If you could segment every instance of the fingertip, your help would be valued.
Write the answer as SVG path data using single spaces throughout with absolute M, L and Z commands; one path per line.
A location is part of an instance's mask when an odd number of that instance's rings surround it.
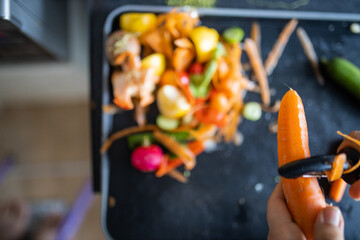
M 317 217 L 314 228 L 314 239 L 322 240 L 323 239 L 343 239 L 344 233 L 343 221 L 343 217 L 341 212 L 339 208 L 332 206 L 328 206 L 320 211 Z
M 359 201 L 360 201 L 360 180 L 357 181 L 350 186 L 349 190 L 349 194 L 354 200 Z

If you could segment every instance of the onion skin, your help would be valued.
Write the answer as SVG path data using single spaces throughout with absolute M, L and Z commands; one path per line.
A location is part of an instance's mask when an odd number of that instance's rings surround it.
M 152 172 L 158 169 L 164 156 L 162 149 L 159 146 L 155 145 L 150 145 L 148 146 L 141 146 L 136 148 L 132 153 L 131 158 L 131 162 L 134 167 L 139 170 L 143 172 Z

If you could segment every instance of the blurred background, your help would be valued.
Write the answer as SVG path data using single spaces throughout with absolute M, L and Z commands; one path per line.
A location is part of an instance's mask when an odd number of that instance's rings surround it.
M 33 233 L 44 227 L 53 228 L 65 224 L 64 218 L 71 218 L 71 208 L 82 192 L 84 207 L 90 206 L 82 222 L 76 219 L 79 229 L 74 232 L 74 239 L 104 239 L 100 223 L 100 196 L 85 195 L 90 192 L 87 182 L 90 177 L 90 168 L 89 83 L 89 49 L 87 0 L 65 1 L 17 0 L 11 1 L 0 1 L 0 154 L 0 212 L 9 211 L 14 221 L 25 212 L 30 212 L 31 228 Z M 0 219 L 0 225 L 8 220 Z M 36 45 L 30 38 L 38 40 Z M 10 15 L 11 21 L 5 20 Z

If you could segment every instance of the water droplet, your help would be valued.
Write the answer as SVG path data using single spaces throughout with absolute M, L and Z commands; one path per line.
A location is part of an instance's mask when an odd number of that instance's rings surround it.
M 265 118 L 266 120 L 270 120 L 271 118 L 271 114 L 267 112 L 266 114 L 265 112 Z
M 335 26 L 331 24 L 328 26 L 328 30 L 331 32 L 335 31 Z
M 280 176 L 276 176 L 274 179 L 274 181 L 275 183 L 279 183 L 280 181 Z
M 238 203 L 240 206 L 245 204 L 246 200 L 245 198 L 239 198 Z
M 257 183 L 255 186 L 255 191 L 257 192 L 261 192 L 263 190 L 264 186 L 264 184 L 262 183 Z
M 336 43 L 336 47 L 339 51 L 340 50 L 343 48 L 343 44 L 339 42 Z

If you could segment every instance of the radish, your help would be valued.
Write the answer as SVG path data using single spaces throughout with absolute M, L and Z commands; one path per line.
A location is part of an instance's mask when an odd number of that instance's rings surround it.
M 131 158 L 131 162 L 134 167 L 139 170 L 145 172 L 150 172 L 154 171 L 158 169 L 164 156 L 162 149 L 158 146 L 153 144 L 152 145 L 144 146 L 140 146 L 135 149 L 132 153 Z

